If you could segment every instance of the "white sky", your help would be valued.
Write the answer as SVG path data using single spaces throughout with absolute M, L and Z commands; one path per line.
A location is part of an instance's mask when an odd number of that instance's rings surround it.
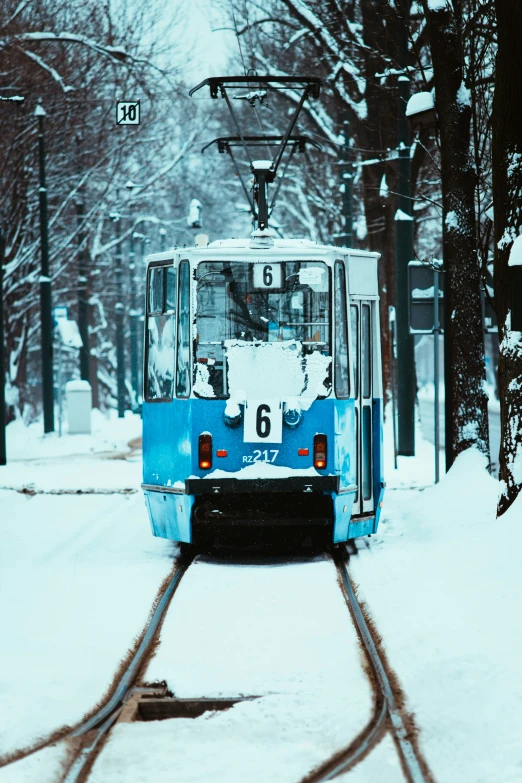
M 227 27 L 228 22 L 212 0 L 192 0 L 187 25 L 187 48 L 192 54 L 193 62 L 185 68 L 187 81 L 195 84 L 209 76 L 218 75 L 227 75 L 227 57 L 235 56 L 237 49 L 236 37 L 233 30 L 216 30 L 216 28 Z

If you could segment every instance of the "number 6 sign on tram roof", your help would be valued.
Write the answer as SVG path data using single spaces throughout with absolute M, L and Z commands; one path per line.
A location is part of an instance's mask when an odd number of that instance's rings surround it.
M 284 287 L 284 263 L 263 262 L 253 264 L 253 279 L 252 283 L 253 289 L 275 291 L 282 291 Z

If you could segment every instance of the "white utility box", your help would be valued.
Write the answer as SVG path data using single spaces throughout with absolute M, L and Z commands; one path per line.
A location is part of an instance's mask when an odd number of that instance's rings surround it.
M 73 380 L 65 384 L 68 414 L 68 426 L 69 434 L 91 434 L 92 391 L 89 382 L 85 380 Z

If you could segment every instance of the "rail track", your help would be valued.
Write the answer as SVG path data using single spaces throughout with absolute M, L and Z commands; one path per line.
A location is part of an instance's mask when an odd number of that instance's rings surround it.
M 86 779 L 107 734 L 118 719 L 133 688 L 154 641 L 159 628 L 177 588 L 190 563 L 182 562 L 177 568 L 153 613 L 140 644 L 108 701 L 92 716 L 71 732 L 66 739 L 73 740 L 80 739 L 79 746 L 72 763 L 62 779 L 62 783 L 79 783 Z M 86 743 L 82 738 L 87 739 Z
M 408 724 L 408 717 L 401 708 L 402 698 L 397 699 L 397 687 L 388 673 L 386 663 L 379 651 L 379 644 L 375 639 L 376 634 L 367 622 L 351 582 L 348 570 L 348 552 L 336 550 L 332 555 L 338 574 L 338 580 L 373 674 L 372 682 L 375 692 L 374 710 L 369 722 L 349 745 L 301 779 L 300 783 L 321 783 L 332 780 L 351 769 L 364 759 L 388 732 L 392 734 L 406 780 L 410 783 L 433 783 L 434 779 L 420 753 Z M 111 729 L 118 720 L 125 719 L 125 713 L 138 715 L 128 707 L 135 701 L 140 691 L 155 691 L 155 695 L 161 696 L 161 708 L 172 709 L 174 700 L 179 705 L 179 700 L 170 699 L 165 688 L 135 688 L 139 675 L 148 659 L 152 647 L 175 592 L 192 559 L 187 557 L 178 565 L 153 612 L 139 645 L 109 699 L 97 712 L 60 739 L 69 743 L 71 760 L 62 778 L 62 783 L 84 783 Z M 212 709 L 223 709 L 235 703 L 223 699 L 223 705 L 212 701 Z M 195 705 L 186 703 L 180 707 L 190 712 Z M 161 717 L 175 717 L 165 712 Z
M 364 758 L 378 743 L 386 731 L 390 730 L 398 752 L 402 768 L 408 783 L 433 783 L 434 779 L 411 736 L 407 726 L 407 720 L 400 708 L 383 659 L 378 650 L 378 646 L 354 591 L 347 568 L 347 552 L 334 551 L 333 559 L 337 569 L 339 582 L 373 674 L 376 693 L 374 712 L 368 724 L 348 747 L 334 756 L 300 781 L 300 783 L 321 783 L 332 780 L 339 775 L 348 771 Z

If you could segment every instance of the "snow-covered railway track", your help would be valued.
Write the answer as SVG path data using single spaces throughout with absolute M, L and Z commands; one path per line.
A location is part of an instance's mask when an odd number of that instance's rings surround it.
M 379 742 L 387 728 L 390 728 L 400 759 L 402 768 L 409 783 L 433 783 L 433 778 L 417 747 L 411 740 L 405 718 L 400 708 L 383 659 L 380 654 L 372 632 L 367 622 L 352 585 L 345 557 L 336 551 L 334 558 L 339 577 L 339 582 L 374 676 L 374 683 L 376 690 L 376 699 L 374 713 L 370 721 L 349 747 L 326 762 L 318 769 L 303 779 L 300 783 L 321 783 L 332 780 L 353 767 Z
M 188 568 L 189 563 L 182 563 L 175 571 L 161 599 L 155 609 L 138 648 L 129 663 L 110 698 L 96 713 L 70 733 L 67 739 L 79 742 L 78 749 L 61 783 L 84 783 L 109 731 L 119 718 L 139 674 L 150 653 L 159 628 L 181 579 Z

